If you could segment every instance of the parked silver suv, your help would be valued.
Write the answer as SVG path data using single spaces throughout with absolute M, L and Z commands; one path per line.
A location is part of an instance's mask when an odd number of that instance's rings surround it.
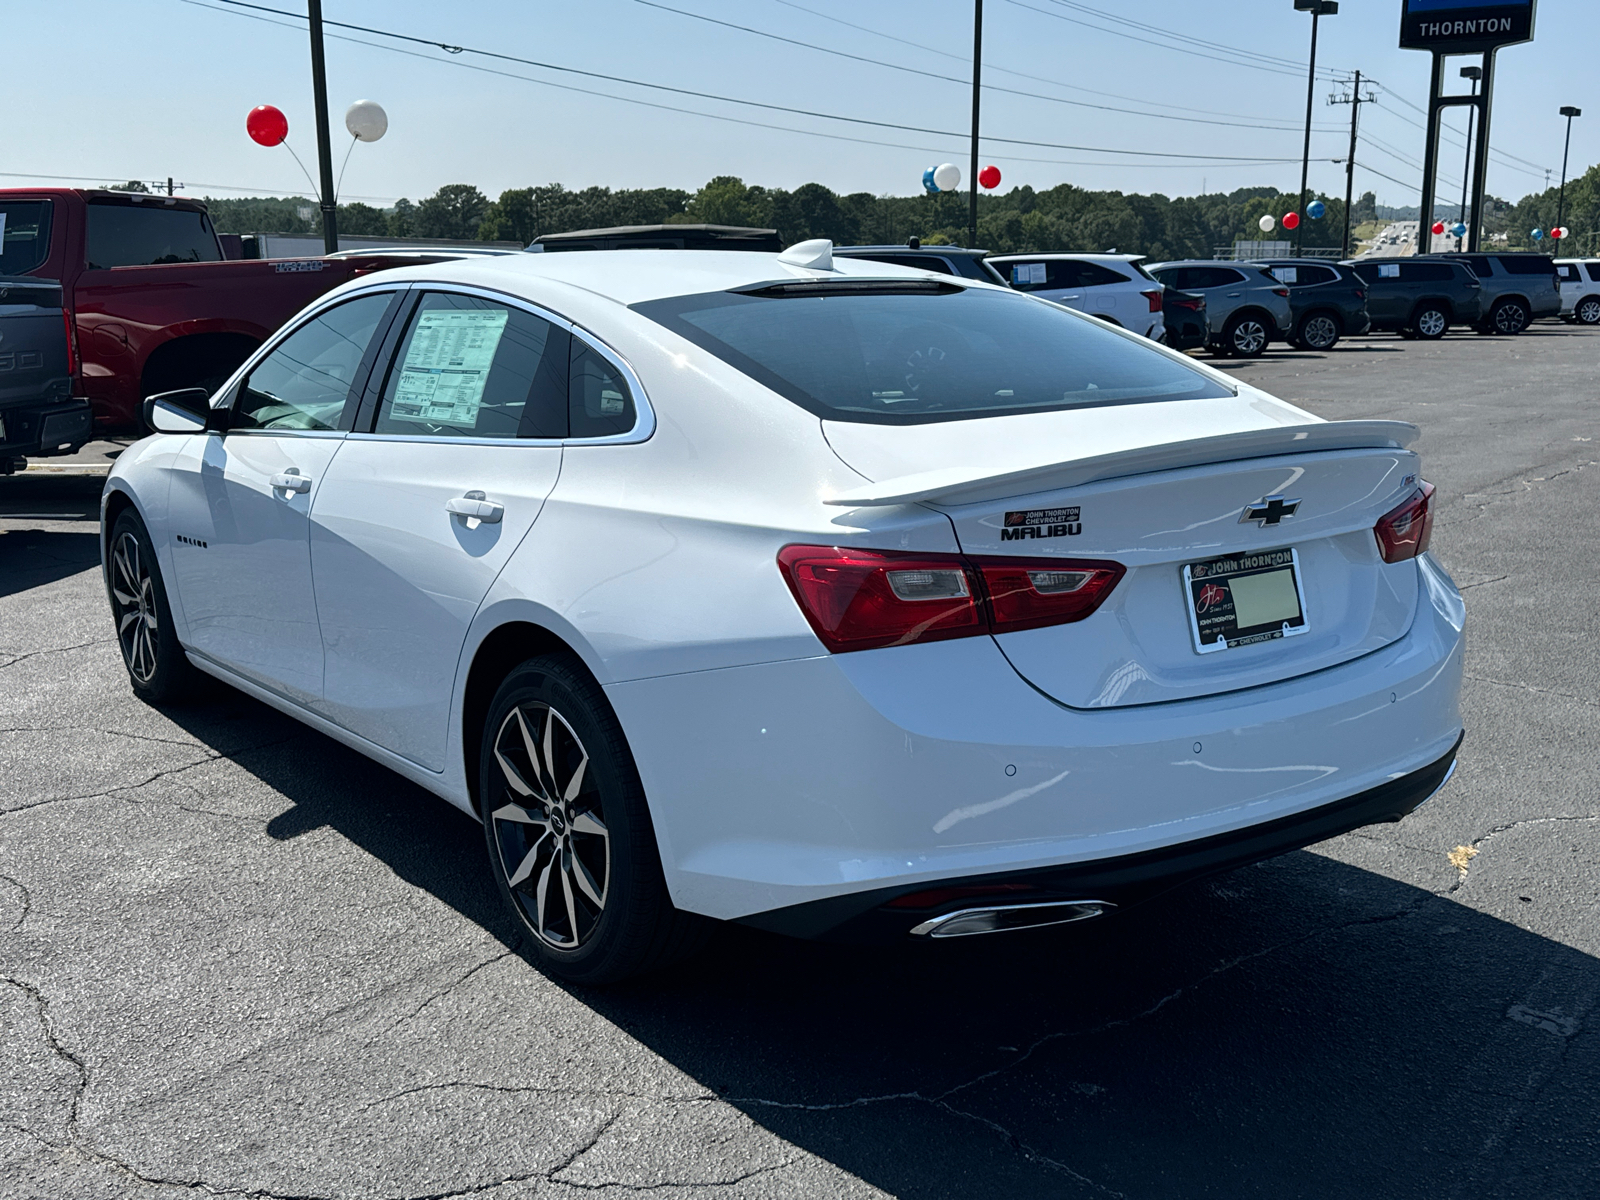
M 1482 318 L 1475 327 L 1479 333 L 1515 335 L 1525 330 L 1534 319 L 1558 317 L 1561 310 L 1560 280 L 1557 266 L 1551 258 L 1539 253 L 1443 253 L 1426 257 L 1448 259 L 1464 263 L 1482 283 Z
M 1165 286 L 1184 291 L 1199 292 L 1205 296 L 1209 323 L 1208 349 L 1219 356 L 1258 357 L 1272 341 L 1284 341 L 1290 336 L 1293 326 L 1289 289 L 1259 265 L 1204 260 L 1188 260 L 1149 265 L 1146 270 Z

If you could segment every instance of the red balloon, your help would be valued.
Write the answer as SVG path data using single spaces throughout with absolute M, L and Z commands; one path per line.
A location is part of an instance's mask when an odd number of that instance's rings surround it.
M 1431 228 L 1431 232 L 1436 235 L 1442 234 L 1445 230 L 1445 224 L 1441 221 L 1436 221 Z
M 288 133 L 288 123 L 285 114 L 273 105 L 261 105 L 251 110 L 247 117 L 246 125 L 249 136 L 257 143 L 263 146 L 270 147 L 278 145 L 285 141 Z
M 1563 230 L 1559 227 L 1553 229 L 1549 232 L 1549 236 L 1553 239 L 1559 239 L 1564 236 Z
M 991 190 L 999 186 L 1001 179 L 1001 172 L 995 165 L 988 165 L 978 174 L 978 181 L 983 188 Z
M 1300 217 L 1297 212 L 1291 211 L 1283 216 L 1281 223 L 1285 229 L 1290 230 L 1296 229 L 1300 222 Z

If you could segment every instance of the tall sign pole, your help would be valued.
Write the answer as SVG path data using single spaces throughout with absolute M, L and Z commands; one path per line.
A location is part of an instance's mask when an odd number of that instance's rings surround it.
M 1564 195 L 1568 166 L 1568 158 L 1570 150 L 1570 136 L 1572 119 L 1581 115 L 1581 109 L 1571 106 L 1563 106 L 1559 113 L 1567 119 L 1566 133 L 1556 227 L 1559 230 L 1563 228 L 1564 214 Z M 1557 242 L 1564 242 L 1565 238 L 1562 234 Z
M 1304 232 L 1310 144 L 1315 82 L 1315 68 L 1319 21 L 1321 15 L 1335 15 L 1338 11 L 1338 0 L 1293 0 L 1296 11 L 1309 11 L 1312 16 L 1312 24 L 1304 143 L 1299 203 L 1297 210 L 1299 217 L 1295 231 L 1297 256 L 1301 252 Z
M 320 201 L 326 255 L 338 252 L 337 217 L 329 127 L 324 55 L 321 0 L 308 0 L 308 8 L 316 129 L 319 157 Z
M 969 248 L 976 248 L 977 242 L 979 150 L 980 105 L 980 90 L 983 0 L 975 0 L 974 19 L 974 46 L 972 64 L 972 114 L 969 177 Z
M 1473 167 L 1472 206 L 1466 250 L 1479 251 L 1485 193 L 1495 58 L 1498 48 L 1533 40 L 1536 0 L 1499 0 L 1489 5 L 1480 0 L 1401 0 L 1400 48 L 1427 50 L 1433 57 L 1430 86 L 1421 205 L 1419 209 L 1419 244 L 1425 252 L 1431 250 L 1441 116 L 1446 107 L 1465 106 L 1475 109 L 1479 125 L 1472 145 Z M 1448 55 L 1482 54 L 1482 91 L 1471 95 L 1442 95 L 1443 60 Z
M 1463 180 L 1458 224 L 1465 225 L 1467 212 L 1469 181 L 1472 161 L 1473 124 L 1476 113 L 1475 108 L 1469 108 L 1469 119 L 1463 173 Z M 1469 66 L 1460 69 L 1460 76 L 1470 80 L 1472 84 L 1472 95 L 1476 97 L 1478 85 L 1482 77 L 1481 67 Z M 1462 239 L 1457 238 L 1457 252 L 1462 249 Z

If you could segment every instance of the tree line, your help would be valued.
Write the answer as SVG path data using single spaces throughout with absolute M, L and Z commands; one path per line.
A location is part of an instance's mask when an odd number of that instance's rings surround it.
M 559 183 L 504 191 L 494 200 L 470 184 L 450 184 L 418 203 L 403 198 L 387 211 L 357 202 L 339 205 L 339 227 L 343 234 L 529 242 L 541 234 L 628 225 L 699 223 L 775 228 L 785 244 L 826 237 L 838 244 L 896 244 L 916 235 L 926 244 L 965 244 L 968 200 L 964 193 L 912 196 L 840 194 L 813 182 L 790 191 L 747 184 L 735 176 L 718 176 L 694 192 L 675 188 L 570 190 Z M 1257 225 L 1264 214 L 1279 219 L 1297 205 L 1299 195 L 1264 186 L 1190 197 L 1089 190 L 1062 183 L 1045 191 L 1026 186 L 979 197 L 978 245 L 997 253 L 1060 250 L 1137 253 L 1156 259 L 1207 258 L 1238 240 L 1295 239 L 1280 227 L 1264 234 Z M 217 228 L 223 232 L 311 233 L 320 228 L 313 202 L 303 199 L 206 199 Z M 1513 204 L 1489 197 L 1484 225 L 1490 233 L 1507 232 L 1511 248 L 1531 248 L 1529 229 L 1555 225 L 1558 189 L 1553 187 Z M 1600 169 L 1598 165 L 1567 185 L 1565 223 L 1573 232 L 1569 252 L 1595 252 L 1593 231 L 1600 231 Z M 1308 249 L 1336 249 L 1342 244 L 1344 198 L 1318 195 L 1326 210 L 1323 218 L 1305 221 L 1302 244 Z M 1369 190 L 1352 205 L 1351 228 L 1380 219 L 1375 196 Z M 1456 215 L 1441 204 L 1436 215 L 1449 224 Z

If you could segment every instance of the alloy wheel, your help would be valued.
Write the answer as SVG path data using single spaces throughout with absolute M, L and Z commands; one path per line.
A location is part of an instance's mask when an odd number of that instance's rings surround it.
M 1579 303 L 1576 309 L 1576 316 L 1579 322 L 1586 325 L 1600 324 L 1600 299 L 1589 297 Z
M 1431 339 L 1442 337 L 1447 328 L 1447 321 L 1444 314 L 1437 309 L 1429 309 L 1418 315 L 1416 324 L 1417 330 L 1423 337 Z
M 1234 350 L 1242 356 L 1255 356 L 1263 351 L 1267 343 L 1267 334 L 1264 326 L 1258 320 L 1248 318 L 1236 323 L 1230 339 Z
M 140 548 L 138 538 L 131 532 L 124 532 L 117 541 L 112 557 L 112 593 L 117 610 L 118 638 L 127 668 L 137 684 L 148 684 L 154 677 L 157 667 L 158 620 L 154 581 Z
M 1493 323 L 1496 330 L 1501 334 L 1512 335 L 1520 333 L 1529 323 L 1527 313 L 1521 305 L 1515 302 L 1507 302 L 1496 308 L 1493 314 Z
M 1338 326 L 1331 316 L 1317 315 L 1307 319 L 1301 330 L 1301 340 L 1307 348 L 1314 350 L 1325 350 L 1331 347 L 1337 342 L 1339 334 Z
M 593 933 L 603 912 L 610 885 L 610 841 L 597 782 L 589 769 L 590 756 L 568 721 L 548 705 L 531 702 L 510 709 L 496 736 L 493 751 L 498 771 L 490 770 L 497 794 L 487 797 L 495 844 L 506 883 L 529 930 L 551 948 L 573 951 Z

